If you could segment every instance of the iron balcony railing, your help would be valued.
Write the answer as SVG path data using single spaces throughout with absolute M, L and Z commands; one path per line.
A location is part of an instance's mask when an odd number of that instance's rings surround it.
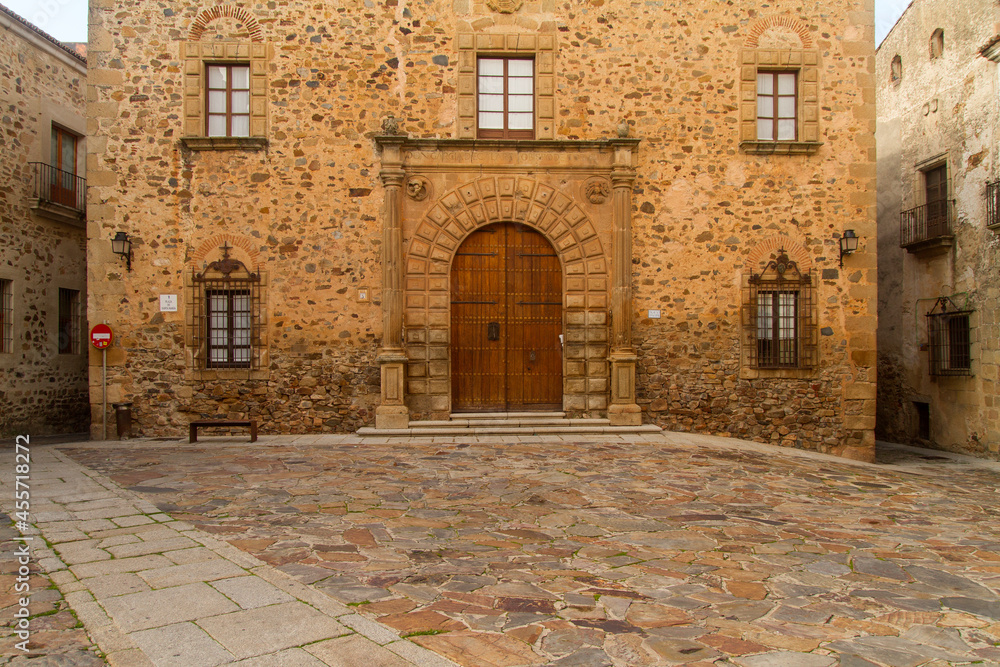
M 953 235 L 954 207 L 954 200 L 939 200 L 901 212 L 900 221 L 900 247 L 904 248 L 928 241 L 945 238 L 949 238 Z
M 986 184 L 987 214 L 987 225 L 991 227 L 1000 226 L 1000 180 Z
M 61 170 L 44 163 L 35 162 L 31 164 L 33 168 L 33 196 L 42 201 L 56 203 L 83 212 L 86 205 L 86 180 L 72 173 Z

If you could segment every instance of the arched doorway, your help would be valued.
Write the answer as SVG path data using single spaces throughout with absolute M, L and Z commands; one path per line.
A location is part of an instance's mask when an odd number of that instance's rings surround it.
M 562 268 L 556 251 L 544 236 L 527 225 L 500 222 L 475 231 L 464 241 L 455 254 L 451 271 L 451 361 L 452 411 L 562 410 Z

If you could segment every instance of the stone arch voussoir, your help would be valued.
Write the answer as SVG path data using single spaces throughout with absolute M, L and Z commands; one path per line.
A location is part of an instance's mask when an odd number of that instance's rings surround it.
M 260 42 L 264 41 L 261 27 L 255 18 L 245 9 L 231 5 L 217 5 L 200 12 L 191 25 L 189 32 L 189 40 L 196 41 L 200 39 L 210 22 L 224 17 L 233 18 L 239 21 L 246 27 L 252 42 Z

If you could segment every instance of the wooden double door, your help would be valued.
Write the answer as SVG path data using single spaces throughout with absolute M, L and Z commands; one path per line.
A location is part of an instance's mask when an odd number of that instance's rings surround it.
M 451 351 L 452 411 L 476 411 L 560 410 L 562 406 L 562 274 L 560 262 L 552 245 L 539 233 L 528 226 L 514 223 L 499 223 L 477 230 L 465 240 L 456 253 L 451 270 Z

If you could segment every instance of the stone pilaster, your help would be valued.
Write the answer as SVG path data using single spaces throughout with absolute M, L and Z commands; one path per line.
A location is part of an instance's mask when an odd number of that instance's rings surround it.
M 632 287 L 631 283 L 632 251 L 631 199 L 633 184 L 636 176 L 633 164 L 634 140 L 615 141 L 615 159 L 611 176 L 613 196 L 612 274 L 611 289 L 611 349 L 609 357 L 611 372 L 611 400 L 608 411 L 608 417 L 612 425 L 641 425 L 641 410 L 636 402 L 636 366 L 637 358 L 632 339 Z
M 381 391 L 380 404 L 376 409 L 376 428 L 408 428 L 409 412 L 405 404 L 405 372 L 406 356 L 403 347 L 403 295 L 402 190 L 405 174 L 402 168 L 401 146 L 406 137 L 393 135 L 379 138 L 383 153 L 383 166 L 380 175 L 385 194 L 383 224 L 382 291 L 383 329 L 383 346 L 380 350 L 377 359 L 380 366 Z

